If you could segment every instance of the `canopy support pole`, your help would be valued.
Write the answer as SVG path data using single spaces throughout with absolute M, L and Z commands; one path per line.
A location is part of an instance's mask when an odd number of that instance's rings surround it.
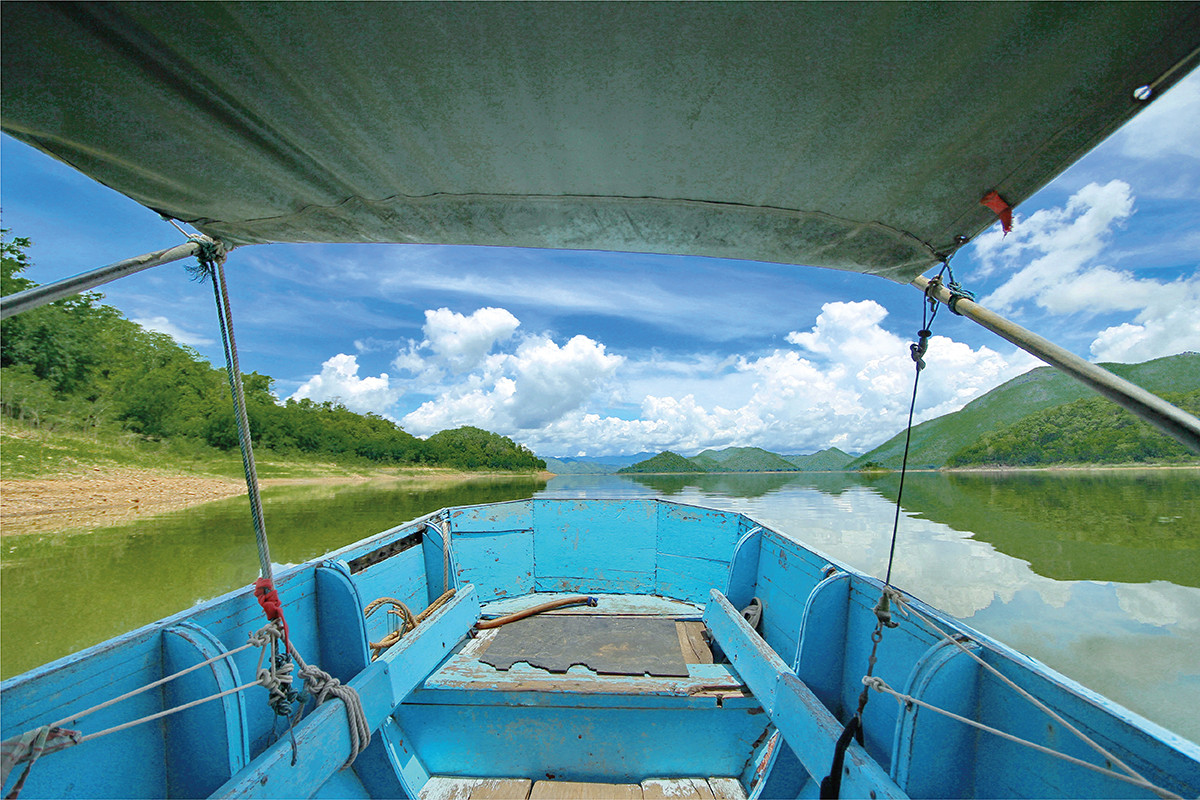
M 1027 352 L 1077 379 L 1173 438 L 1195 453 L 1200 454 L 1200 420 L 1142 388 L 1078 356 L 968 299 L 959 297 L 951 308 L 957 313 L 969 318 Z M 917 276 L 911 284 L 941 302 L 950 305 L 952 296 L 949 290 L 939 282 L 934 284 L 925 276 Z
M 116 262 L 85 273 L 51 283 L 38 286 L 0 298 L 0 320 L 65 297 L 77 294 L 92 288 L 149 268 L 195 256 L 202 244 L 194 239 L 181 245 Z

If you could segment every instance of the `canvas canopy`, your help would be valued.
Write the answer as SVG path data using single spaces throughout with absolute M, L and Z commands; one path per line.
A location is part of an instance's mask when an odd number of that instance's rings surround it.
M 1134 91 L 1149 84 L 1154 98 L 1196 64 L 1200 42 L 1200 3 L 585 3 L 6 3 L 2 5 L 3 129 L 144 205 L 234 245 L 267 242 L 424 242 L 695 254 L 851 269 L 908 281 L 997 219 L 980 201 L 993 190 L 1014 207 L 1146 105 Z

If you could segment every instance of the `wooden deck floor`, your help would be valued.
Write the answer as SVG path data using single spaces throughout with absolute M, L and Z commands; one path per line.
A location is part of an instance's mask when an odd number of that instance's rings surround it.
M 421 800 L 667 800 L 746 800 L 746 794 L 739 780 L 731 777 L 649 779 L 637 784 L 588 783 L 567 781 L 515 779 L 433 776 L 419 794 Z

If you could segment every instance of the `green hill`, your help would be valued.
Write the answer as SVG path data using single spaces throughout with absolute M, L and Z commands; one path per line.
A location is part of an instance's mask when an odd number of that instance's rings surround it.
M 670 451 L 665 451 L 648 459 L 618 470 L 618 474 L 652 473 L 657 474 L 686 473 L 700 473 L 707 472 L 704 468 L 681 456 Z
M 1130 463 L 1148 461 L 1192 461 L 1196 458 L 1184 446 L 1105 398 L 1095 397 L 1036 412 L 1001 430 L 985 434 L 950 457 L 949 466 L 987 465 L 1028 466 L 1053 464 Z M 1200 390 L 1186 393 L 1164 393 L 1163 398 L 1191 414 L 1200 414 Z
M 756 447 L 731 447 L 720 451 L 708 450 L 688 459 L 705 471 L 712 472 L 788 472 L 797 471 L 797 467 L 777 454 Z
M 1079 400 L 1096 398 L 1095 392 L 1075 379 L 1050 367 L 1039 367 L 1007 382 L 969 403 L 958 411 L 920 424 L 913 428 L 909 462 L 909 468 L 939 468 L 947 465 L 955 453 L 989 433 L 1001 430 L 1034 413 Z M 1200 390 L 1200 353 L 1184 353 L 1135 364 L 1102 364 L 1106 369 L 1156 394 Z M 870 462 L 892 469 L 899 469 L 902 461 L 905 433 L 901 431 L 882 445 L 850 462 L 847 469 L 858 469 Z
M 808 455 L 783 455 L 782 458 L 794 465 L 798 470 L 807 472 L 832 471 L 842 471 L 856 458 L 835 447 L 833 447 Z

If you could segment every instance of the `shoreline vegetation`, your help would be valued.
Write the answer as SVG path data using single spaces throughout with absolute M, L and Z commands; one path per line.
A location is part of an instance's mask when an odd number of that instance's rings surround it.
M 48 429 L 0 416 L 0 537 L 109 526 L 247 494 L 240 454 L 180 441 L 153 441 L 134 434 L 100 430 L 85 432 Z M 256 466 L 261 485 L 266 488 L 292 484 L 347 484 L 371 482 L 409 483 L 416 487 L 493 478 L 548 478 L 550 473 L 540 470 L 499 470 L 423 464 L 378 464 L 359 458 L 326 459 L 256 448 Z

